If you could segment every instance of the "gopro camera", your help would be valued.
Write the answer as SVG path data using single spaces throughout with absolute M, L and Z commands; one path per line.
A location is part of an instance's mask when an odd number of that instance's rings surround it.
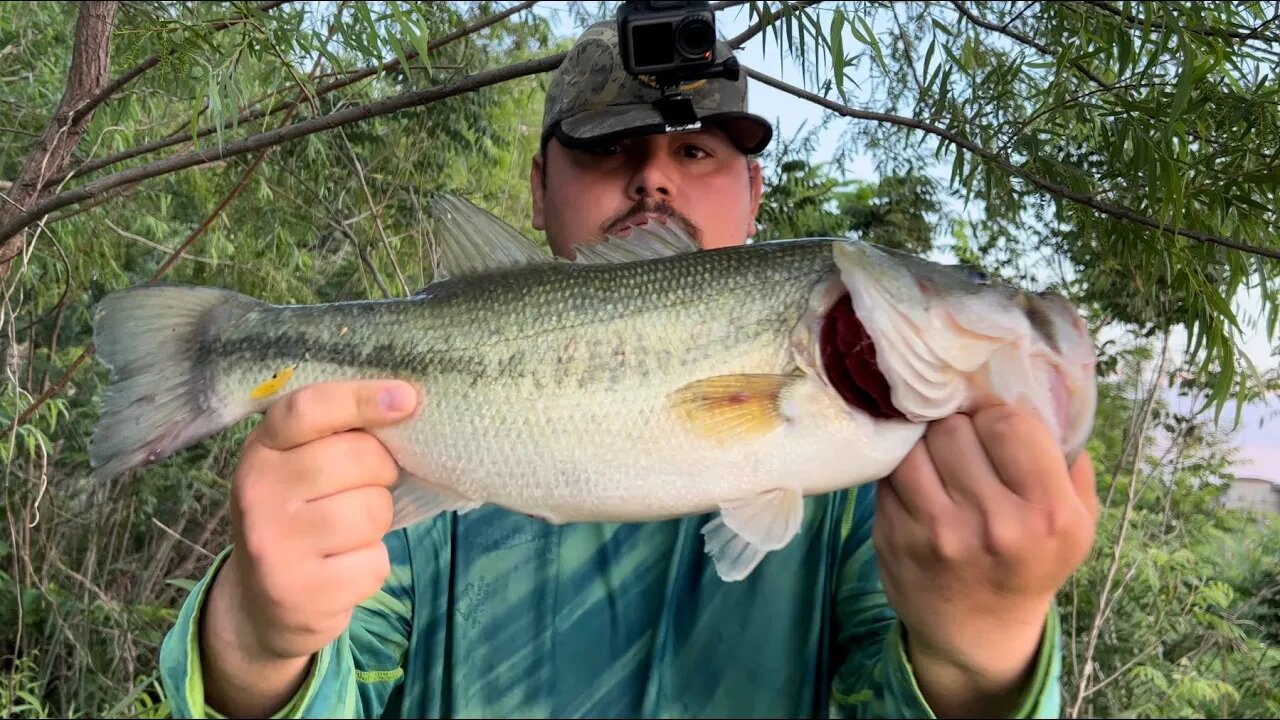
M 714 48 L 716 40 L 714 15 L 707 0 L 626 0 L 619 9 L 617 17 L 620 49 L 624 66 L 630 74 L 658 76 L 684 75 L 710 69 L 714 64 Z
M 732 54 L 718 61 L 715 52 L 717 39 L 714 14 L 707 0 L 624 0 L 617 10 L 617 25 L 621 60 L 626 71 L 633 76 L 651 78 L 661 91 L 663 97 L 654 103 L 662 113 L 669 128 L 695 127 L 699 124 L 691 102 L 679 88 L 682 83 L 705 78 L 724 77 L 736 82 L 739 76 L 738 61 Z

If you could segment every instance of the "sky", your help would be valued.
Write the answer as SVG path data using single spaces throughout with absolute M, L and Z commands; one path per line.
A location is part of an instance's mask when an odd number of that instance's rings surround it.
M 1280 483 L 1280 412 L 1280 400 L 1274 400 L 1269 407 L 1250 406 L 1245 409 L 1241 426 L 1232 436 L 1239 449 L 1238 474 L 1262 477 Z M 796 133 L 803 125 L 806 130 L 820 123 L 830 112 L 814 104 L 748 78 L 749 109 L 775 123 L 775 138 Z M 752 38 L 737 54 L 741 64 L 771 75 L 790 84 L 813 90 L 812 83 L 796 64 L 781 55 L 777 42 L 771 34 L 765 33 Z M 1262 371 L 1280 365 L 1280 358 L 1271 354 L 1272 347 L 1263 331 L 1246 327 L 1241 337 L 1243 350 Z M 742 32 L 750 23 L 746 6 L 717 12 L 717 32 L 722 37 L 732 37 Z M 819 135 L 816 161 L 828 161 L 837 150 L 841 132 L 851 120 L 840 118 L 833 122 Z M 555 30 L 561 35 L 572 36 L 577 34 L 571 15 L 555 2 L 539 4 L 539 11 L 552 18 Z M 877 180 L 876 162 L 869 154 L 853 153 L 849 177 L 864 180 Z M 1236 310 L 1249 318 L 1258 314 L 1258 302 L 1245 294 L 1236 299 Z M 1170 391 L 1171 410 L 1190 410 L 1187 402 L 1178 400 Z M 850 33 L 845 32 L 845 47 L 853 47 L 856 41 Z M 1224 422 L 1230 422 L 1235 410 L 1233 406 L 1223 414 Z M 945 180 L 949 174 L 949 167 L 937 169 L 936 174 Z M 1175 350 L 1186 346 L 1180 337 L 1172 344 Z M 944 254 L 937 258 L 950 261 Z

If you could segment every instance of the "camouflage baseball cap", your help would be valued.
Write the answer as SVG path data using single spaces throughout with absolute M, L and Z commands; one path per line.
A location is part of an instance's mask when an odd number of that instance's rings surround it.
M 544 145 L 552 134 L 565 146 L 575 148 L 611 143 L 628 136 L 678 131 L 685 128 L 669 127 L 653 102 L 662 96 L 659 87 L 627 73 L 620 56 L 616 23 L 607 19 L 590 26 L 578 39 L 553 77 L 546 95 L 542 131 Z M 690 97 L 698 119 L 704 126 L 713 125 L 721 129 L 744 154 L 755 154 L 766 148 L 772 137 L 772 127 L 765 119 L 747 111 L 747 81 L 745 73 L 740 72 L 737 82 L 721 77 L 691 81 L 680 88 Z M 731 49 L 722 39 L 716 43 L 716 60 L 720 61 L 731 55 Z

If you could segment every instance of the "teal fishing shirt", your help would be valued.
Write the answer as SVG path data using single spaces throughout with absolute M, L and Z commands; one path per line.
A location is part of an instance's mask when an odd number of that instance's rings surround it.
M 746 580 L 730 583 L 720 581 L 699 532 L 713 514 L 653 523 L 556 525 L 487 505 L 460 516 L 451 512 L 385 536 L 393 570 L 381 590 L 358 607 L 347 630 L 318 654 L 302 687 L 276 717 L 933 717 L 916 684 L 905 650 L 901 624 L 883 594 L 871 537 L 875 484 L 806 499 L 802 530 L 785 548 L 769 553 Z M 206 591 L 229 551 L 228 547 L 194 587 L 162 645 L 159 671 L 174 717 L 221 717 L 204 699 L 198 629 Z M 1062 643 L 1057 608 L 1049 613 L 1031 683 L 1013 717 L 1059 717 Z

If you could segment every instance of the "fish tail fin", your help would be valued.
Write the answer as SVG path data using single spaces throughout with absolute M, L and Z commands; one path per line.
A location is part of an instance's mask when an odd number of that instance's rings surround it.
M 211 367 L 202 361 L 202 345 L 264 303 L 234 291 L 193 286 L 147 286 L 111 293 L 96 306 L 92 324 L 98 359 L 111 370 L 111 381 L 102 398 L 102 411 L 90 442 L 89 457 L 96 480 L 105 481 L 137 466 L 155 462 L 220 431 L 251 414 L 254 408 L 232 403 L 218 394 Z

